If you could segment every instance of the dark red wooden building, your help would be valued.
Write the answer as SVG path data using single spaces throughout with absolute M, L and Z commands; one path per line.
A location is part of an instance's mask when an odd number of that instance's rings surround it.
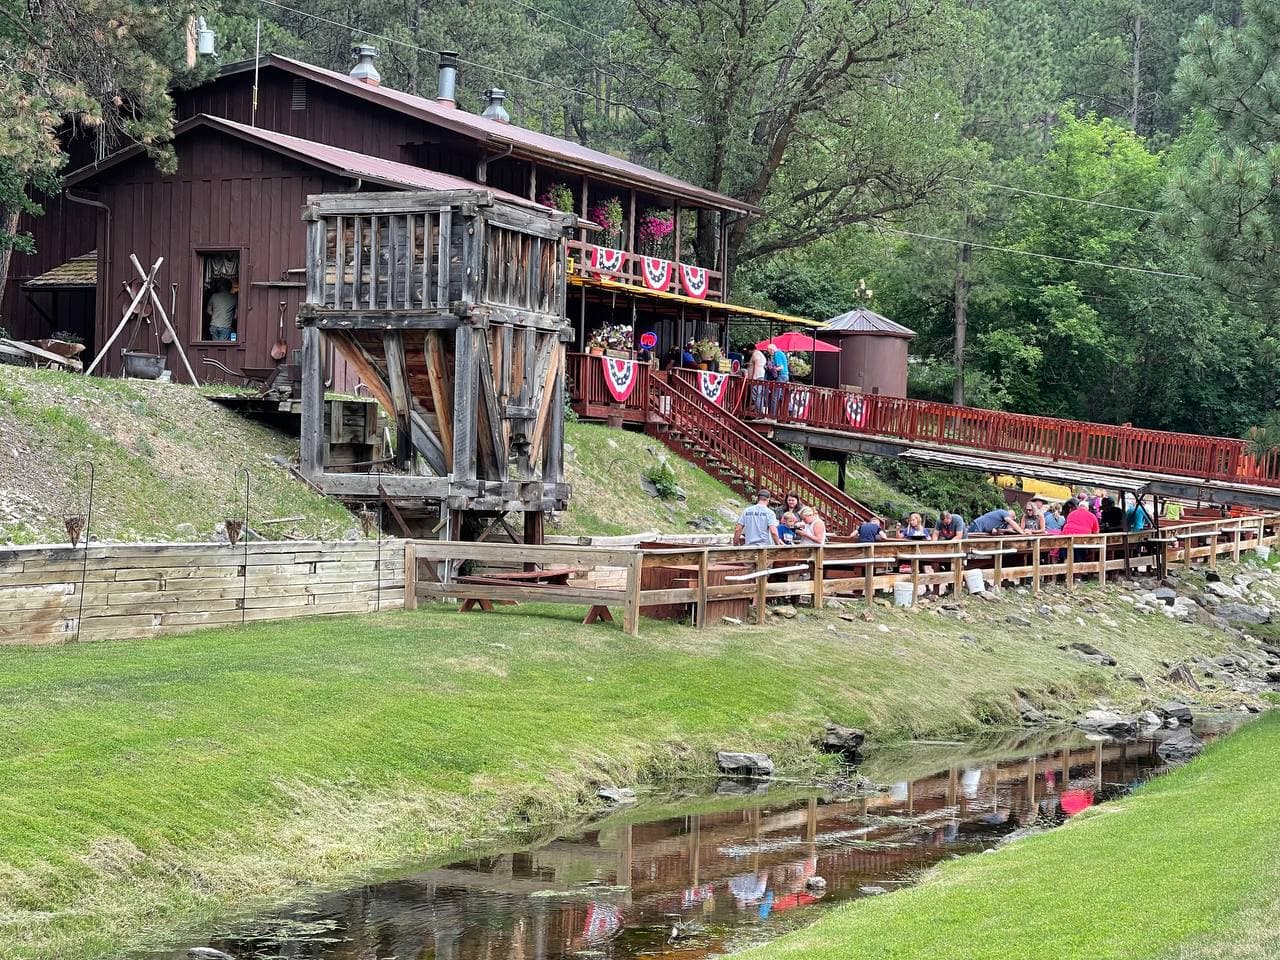
M 580 219 L 610 200 L 623 216 L 610 232 L 583 229 L 573 243 L 568 311 L 580 349 L 590 330 L 603 323 L 624 322 L 657 335 L 660 352 L 690 336 L 725 337 L 729 317 L 763 315 L 729 303 L 721 272 L 729 222 L 757 212 L 749 205 L 620 158 L 507 122 L 498 91 L 490 92 L 484 116 L 466 112 L 449 99 L 429 99 L 283 57 L 267 56 L 258 61 L 227 66 L 216 78 L 196 88 L 176 92 L 178 172 L 162 175 L 137 146 L 82 165 L 67 176 L 64 193 L 46 202 L 46 216 L 30 221 L 38 253 L 14 256 L 0 311 L 1 321 L 17 337 L 36 339 L 64 329 L 81 333 L 93 353 L 114 330 L 128 301 L 124 284 L 137 280 L 131 254 L 148 267 L 163 256 L 157 283 L 198 376 L 204 356 L 238 369 L 271 367 L 270 349 L 281 329 L 291 348 L 301 346 L 294 322 L 303 284 L 304 229 L 299 213 L 309 193 L 486 185 L 527 203 L 569 197 Z M 678 249 L 646 250 L 638 226 L 655 211 L 675 222 L 674 234 L 687 237 Z M 667 288 L 654 290 L 643 281 L 642 253 L 666 258 L 675 268 Z M 79 269 L 74 287 L 51 284 L 68 262 L 96 250 L 96 270 Z M 156 351 L 154 328 L 126 329 L 117 345 Z M 680 262 L 704 278 L 705 290 L 694 296 L 681 287 Z M 620 262 L 587 271 L 597 246 L 614 252 Z M 176 379 L 185 379 L 171 347 L 160 346 Z M 715 250 L 710 263 L 694 263 L 694 249 Z M 694 223 L 715 233 L 694 246 Z M 118 348 L 104 362 L 108 373 L 120 370 Z

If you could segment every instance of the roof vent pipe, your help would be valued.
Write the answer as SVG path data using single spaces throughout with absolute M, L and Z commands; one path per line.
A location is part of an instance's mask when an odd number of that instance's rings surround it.
M 456 91 L 458 58 L 456 53 L 443 51 L 439 55 L 438 82 L 437 102 L 451 106 L 456 106 Z
M 379 51 L 376 46 L 361 44 L 352 47 L 352 55 L 357 61 L 349 75 L 353 78 L 372 85 L 380 85 L 380 75 L 372 61 L 379 56 Z
M 484 93 L 486 104 L 482 116 L 500 123 L 510 123 L 510 117 L 503 105 L 505 98 L 505 90 L 496 87 L 488 89 Z

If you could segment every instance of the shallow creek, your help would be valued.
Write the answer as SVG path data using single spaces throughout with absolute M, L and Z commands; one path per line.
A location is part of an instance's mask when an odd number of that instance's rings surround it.
M 719 955 L 776 937 L 837 903 L 896 890 L 940 860 L 983 851 L 1029 829 L 1053 827 L 1095 804 L 1114 798 L 1168 768 L 1156 749 L 1164 731 L 1126 743 L 1093 739 L 1069 728 L 961 743 L 912 743 L 876 751 L 857 770 L 886 789 L 882 792 L 837 791 L 735 781 L 685 783 L 643 796 L 640 803 L 599 820 L 493 845 L 479 853 L 405 872 L 396 879 L 346 890 L 245 922 L 153 958 L 183 958 L 191 945 L 210 946 L 240 960 L 288 957 L 321 960 L 546 960 L 661 956 L 688 960 Z M 1238 720 L 1224 718 L 1195 726 L 1203 740 L 1228 731 Z

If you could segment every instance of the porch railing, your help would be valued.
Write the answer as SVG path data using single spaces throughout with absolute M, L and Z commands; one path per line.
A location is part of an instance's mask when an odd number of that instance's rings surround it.
M 640 287 L 646 287 L 644 274 L 643 255 L 624 251 L 621 264 L 615 269 L 608 269 L 591 266 L 590 251 L 596 245 L 578 240 L 569 240 L 569 255 L 572 261 L 572 273 L 587 276 L 592 276 Z M 706 268 L 707 288 L 705 299 L 720 302 L 724 301 L 724 285 L 722 272 Z M 686 292 L 682 287 L 678 263 L 672 261 L 669 292 L 682 294 Z

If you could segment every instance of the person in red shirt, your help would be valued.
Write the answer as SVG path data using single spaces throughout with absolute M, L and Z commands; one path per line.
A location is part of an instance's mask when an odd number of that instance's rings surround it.
M 1060 534 L 1065 535 L 1074 535 L 1079 536 L 1100 533 L 1100 524 L 1098 518 L 1090 509 L 1077 508 L 1068 515 Z M 1091 552 L 1077 548 L 1074 552 L 1074 561 L 1083 562 L 1090 558 L 1086 555 Z

